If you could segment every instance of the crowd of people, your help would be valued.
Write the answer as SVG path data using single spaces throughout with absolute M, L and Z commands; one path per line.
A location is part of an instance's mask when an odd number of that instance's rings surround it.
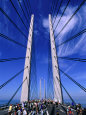
M 86 109 L 84 108 L 82 108 L 81 104 L 77 104 L 74 106 L 68 106 L 67 113 L 67 115 L 74 115 L 74 111 L 76 111 L 77 115 L 86 115 Z
M 11 104 L 9 107 L 8 114 L 11 115 L 49 115 L 48 109 L 47 109 L 49 105 L 54 105 L 58 107 L 60 104 L 61 106 L 61 104 L 57 102 L 57 103 L 51 100 L 47 101 L 45 100 L 41 100 L 43 101 L 37 100 L 38 101 L 33 100 L 33 101 L 26 102 L 22 102 L 22 104 L 18 104 L 14 105 Z M 83 109 L 80 104 L 78 104 L 74 106 L 67 106 L 66 114 L 69 115 L 76 115 L 74 114 L 76 111 L 77 115 L 86 115 L 86 109 Z M 59 115 L 59 113 L 57 110 L 56 115 Z
M 17 104 L 14 106 L 11 104 L 9 107 L 8 114 L 11 115 L 48 115 L 48 112 L 46 106 L 46 102 L 44 101 L 31 101 L 27 102 L 22 102 L 22 104 Z
M 77 115 L 86 115 L 86 109 L 84 108 L 82 108 L 81 104 L 77 104 L 75 108 L 76 112 L 77 110 Z

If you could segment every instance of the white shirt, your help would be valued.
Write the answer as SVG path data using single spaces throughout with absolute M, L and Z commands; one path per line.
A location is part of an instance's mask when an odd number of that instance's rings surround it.
M 23 112 L 23 115 L 27 115 L 27 113 L 25 109 Z
M 18 115 L 21 115 L 21 111 L 19 110 L 17 111 Z

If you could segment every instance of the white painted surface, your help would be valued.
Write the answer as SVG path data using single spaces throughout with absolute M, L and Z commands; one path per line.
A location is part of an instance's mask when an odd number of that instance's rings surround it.
M 30 70 L 31 66 L 30 68 L 31 58 L 31 53 L 32 43 L 33 29 L 34 15 L 32 15 L 31 18 L 30 26 L 29 31 L 29 33 L 27 45 L 26 57 L 29 57 L 25 59 L 25 67 L 29 66 L 28 67 L 28 68 L 24 70 L 23 80 L 23 82 L 26 77 L 27 77 L 27 79 L 22 86 L 21 98 L 21 102 L 26 101 L 28 101 L 29 95 L 29 84 L 30 74 Z
M 53 77 L 53 79 L 54 83 L 53 81 L 54 85 L 54 101 L 60 101 L 58 102 L 62 103 L 62 95 L 61 90 L 60 83 L 57 79 L 58 77 L 59 80 L 60 78 L 59 74 L 58 63 L 56 49 L 55 44 L 56 46 L 53 32 L 52 20 L 51 19 L 51 15 L 49 15 L 49 21 L 50 31 L 50 35 L 51 49 L 52 63 Z M 56 77 L 57 77 L 57 78 L 56 78 Z

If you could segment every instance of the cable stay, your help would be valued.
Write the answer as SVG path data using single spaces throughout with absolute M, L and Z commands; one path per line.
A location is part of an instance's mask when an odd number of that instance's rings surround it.
M 10 61 L 19 60 L 27 58 L 30 58 L 28 57 L 19 57 L 17 58 L 10 58 L 4 59 L 0 59 L 0 62 L 5 62 Z
M 30 0 L 28 0 L 29 5 L 31 10 L 31 14 L 32 14 L 32 9 L 31 9 Z
M 57 13 L 55 17 L 55 19 L 53 23 L 53 27 L 54 26 L 56 19 L 60 9 L 63 2 L 63 0 L 61 0 Z
M 76 14 L 80 9 L 82 6 L 83 4 L 84 6 L 84 4 L 86 1 L 86 0 L 82 0 L 84 1 L 81 3 L 73 14 L 66 23 L 60 31 L 56 36 L 55 38 L 56 40 L 57 36 L 61 35 L 60 34 L 64 29 L 71 20 Z
M 11 42 L 16 44 L 25 48 L 28 48 L 26 46 L 16 41 L 11 38 L 10 38 L 7 36 L 1 33 L 0 32 L 0 36 L 7 40 L 11 41 Z
M 62 14 L 57 24 L 56 25 L 55 30 L 54 28 L 54 33 L 58 25 L 64 14 L 70 2 L 70 0 L 68 0 L 67 5 L 66 5 Z
M 59 0 L 57 0 L 55 6 L 54 10 L 53 8 L 52 17 L 55 13 L 58 5 Z
M 57 77 L 56 76 L 57 80 L 58 80 L 65 91 L 73 103 L 76 105 L 75 101 L 73 99 L 66 89 Z
M 26 2 L 30 15 L 31 13 L 31 11 L 28 4 L 28 1 L 26 0 Z
M 8 106 L 17 93 L 22 86 L 25 81 L 26 81 L 27 77 L 25 79 L 18 88 L 11 98 L 8 102 L 7 104 Z
M 52 6 L 51 13 L 52 15 L 54 10 L 55 6 L 54 8 L 55 4 L 55 0 L 53 1 L 52 2 Z M 53 14 L 52 17 L 53 19 Z
M 27 40 L 27 37 L 20 29 L 12 20 L 4 11 L 1 7 L 0 10 L 9 20 L 20 32 Z
M 80 84 L 77 82 L 71 77 L 60 69 L 59 69 L 62 73 L 72 81 L 78 86 L 85 92 L 86 92 L 86 88 L 85 88 Z
M 13 0 L 10 0 L 11 3 L 16 12 L 21 20 L 27 31 L 28 33 L 28 29 L 25 24 L 23 20 L 17 10 L 12 1 Z
M 25 18 L 27 20 L 28 24 L 29 22 L 26 16 L 21 4 L 20 0 L 18 0 L 18 2 L 23 13 Z
M 86 62 L 86 59 L 76 58 L 64 57 L 59 57 L 57 58 L 68 60 L 77 61 L 82 62 Z
M 12 77 L 7 81 L 1 85 L 0 84 L 0 89 L 1 89 L 5 86 L 15 78 L 20 74 L 26 69 L 29 67 L 26 67 L 20 71 Z
M 86 31 L 86 29 L 84 29 L 75 35 L 66 40 L 55 47 L 58 47 L 74 39 L 82 34 L 84 34 Z
M 52 15 L 53 7 L 53 0 L 52 1 L 51 5 L 52 4 L 50 7 L 50 12 Z
M 26 5 L 24 0 L 23 0 L 24 6 L 27 12 L 28 17 L 30 17 L 30 16 L 27 9 Z

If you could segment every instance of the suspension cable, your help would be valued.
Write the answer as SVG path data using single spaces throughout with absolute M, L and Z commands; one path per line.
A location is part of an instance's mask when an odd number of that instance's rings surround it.
M 30 1 L 31 0 L 28 0 L 29 5 L 31 10 L 31 14 L 32 12 Z
M 64 14 L 70 2 L 70 0 L 68 0 L 67 5 L 66 5 L 62 14 L 57 24 L 56 25 L 55 30 L 54 28 L 54 33 L 58 25 Z
M 74 39 L 80 35 L 86 32 L 86 29 L 84 29 L 75 35 L 71 37 L 67 40 L 63 42 L 56 46 L 57 47 L 58 47 Z
M 82 6 L 86 1 L 86 0 L 82 0 L 84 1 L 81 3 L 73 14 L 66 23 L 60 31 L 60 32 L 56 35 L 55 40 L 59 34 L 60 36 L 60 34 L 64 29 L 71 20 L 76 14 Z
M 63 2 L 63 0 L 61 0 L 57 13 L 55 17 L 55 19 L 53 23 L 53 27 L 54 26 L 56 19 L 60 9 Z
M 0 59 L 0 62 L 5 62 L 10 61 L 19 60 L 27 58 L 30 58 L 28 57 L 19 57 L 17 58 L 10 58 L 4 59 Z
M 63 85 L 61 81 L 60 83 L 60 81 L 56 76 L 57 80 L 58 80 L 65 91 L 73 103 L 76 105 L 76 103 L 75 102 L 66 89 Z
M 12 77 L 7 81 L 0 86 L 0 90 L 1 89 L 5 86 L 15 78 L 26 69 L 28 68 L 28 66 L 26 67 L 20 71 Z
M 31 13 L 31 11 L 28 4 L 27 0 L 26 1 L 26 3 L 29 10 L 30 15 Z
M 28 29 L 25 24 L 23 20 L 17 10 L 12 1 L 13 0 L 10 0 L 11 3 L 16 12 L 21 20 L 27 31 L 28 31 Z
M 25 79 L 18 88 L 11 98 L 8 102 L 7 104 L 8 106 L 17 93 L 25 81 L 26 81 L 27 77 Z
M 52 3 L 52 15 L 53 17 L 53 12 L 55 8 L 56 2 L 55 4 L 55 0 L 53 0 Z
M 52 15 L 53 9 L 53 0 L 52 0 L 52 4 L 50 8 L 50 12 Z
M 26 8 L 25 1 L 23 0 L 24 5 L 27 12 L 28 17 L 30 17 L 30 15 L 28 13 L 27 6 Z
M 77 61 L 82 62 L 86 62 L 86 59 L 76 58 L 64 57 L 59 57 L 57 58 L 68 60 Z
M 20 29 L 11 19 L 1 7 L 0 10 L 9 20 L 21 33 L 27 40 L 27 37 Z
M 56 3 L 55 5 L 55 0 L 54 0 L 52 6 L 52 11 L 51 15 L 52 13 L 51 18 L 53 18 L 53 14 L 55 7 Z
M 11 38 L 10 38 L 5 35 L 1 33 L 0 32 L 0 36 L 7 40 L 8 40 L 16 44 L 25 48 L 27 48 L 27 47 L 20 43 L 16 41 Z
M 23 13 L 25 18 L 27 20 L 28 24 L 29 22 L 26 16 L 21 4 L 20 0 L 18 0 L 18 2 Z
M 58 4 L 59 0 L 57 0 L 54 11 L 53 11 L 52 15 L 54 15 L 56 11 Z
M 72 81 L 78 86 L 85 92 L 86 92 L 86 88 L 85 88 L 80 84 L 77 82 L 71 77 L 60 69 L 59 69 L 62 73 Z

